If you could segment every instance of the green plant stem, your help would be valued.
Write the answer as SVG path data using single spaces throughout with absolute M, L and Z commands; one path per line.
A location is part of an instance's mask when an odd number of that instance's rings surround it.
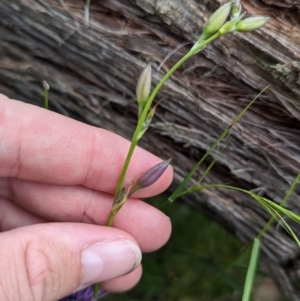
M 49 105 L 49 94 L 48 89 L 44 89 L 44 108 L 47 109 L 48 109 Z
M 259 255 L 260 244 L 260 240 L 256 238 L 255 237 L 254 241 L 251 254 L 250 260 L 247 272 L 245 283 L 243 296 L 242 301 L 249 301 L 253 285 L 254 278 L 257 264 Z
M 161 88 L 164 84 L 177 69 L 186 61 L 191 57 L 220 36 L 218 32 L 212 36 L 208 39 L 200 43 L 196 43 L 188 53 L 183 57 L 167 72 L 154 89 L 148 99 L 143 110 L 132 138 L 130 147 L 119 178 L 117 188 L 116 190 L 114 203 L 121 190 L 123 186 L 127 170 L 135 148 L 138 142 L 139 138 L 139 134 L 141 131 L 149 110 L 153 101 Z M 112 226 L 115 214 L 115 213 L 111 212 L 108 221 L 107 226 Z
M 137 144 L 139 139 L 139 135 L 142 130 L 144 122 L 146 118 L 150 108 L 156 96 L 164 84 L 179 67 L 187 60 L 213 41 L 222 35 L 218 32 L 206 40 L 196 42 L 196 43 L 187 54 L 178 61 L 164 76 L 156 86 L 149 97 L 145 105 L 141 114 L 136 128 L 131 140 L 130 148 L 129 148 L 121 173 L 118 182 L 113 204 L 114 205 L 118 196 L 122 190 L 125 178 L 129 165 L 131 159 L 135 148 Z M 107 226 L 112 226 L 116 213 L 111 210 L 110 214 L 108 219 Z M 98 292 L 99 288 L 99 284 L 95 284 L 93 288 L 94 295 L 94 299 L 97 300 Z
M 115 214 L 114 214 L 111 212 L 109 216 L 108 223 L 107 221 L 107 226 L 111 227 L 113 223 Z
M 93 299 L 96 301 L 98 301 L 98 297 L 99 287 L 99 283 L 95 283 L 93 286 Z
M 164 84 L 179 67 L 186 61 L 191 57 L 216 39 L 222 35 L 218 32 L 206 40 L 196 42 L 196 43 L 187 54 L 178 61 L 164 76 L 156 86 L 149 97 L 145 105 L 138 121 L 138 123 L 134 133 L 132 137 L 130 146 L 119 178 L 116 191 L 114 198 L 113 207 L 123 187 L 125 178 L 129 165 L 131 159 L 139 139 L 139 135 L 143 128 L 144 123 L 150 108 L 156 96 Z M 108 219 L 107 226 L 112 226 L 116 212 L 111 211 Z M 93 293 L 94 291 L 94 299 L 97 300 L 99 285 L 95 283 Z

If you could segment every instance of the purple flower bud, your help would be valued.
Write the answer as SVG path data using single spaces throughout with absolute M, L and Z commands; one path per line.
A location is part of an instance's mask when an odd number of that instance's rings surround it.
M 135 191 L 138 189 L 144 188 L 152 185 L 153 184 L 160 178 L 167 168 L 171 161 L 171 159 L 168 160 L 164 161 L 163 161 L 159 163 L 152 167 L 141 176 L 137 183 Z
M 86 288 L 70 295 L 59 300 L 57 301 L 95 301 L 93 297 L 93 288 L 94 287 L 90 286 Z M 105 296 L 109 293 L 101 290 L 99 290 L 98 295 L 98 299 L 101 299 L 105 297 Z
M 42 85 L 43 83 L 43 88 L 47 90 L 50 90 L 50 87 L 48 83 L 44 80 L 43 79 Z

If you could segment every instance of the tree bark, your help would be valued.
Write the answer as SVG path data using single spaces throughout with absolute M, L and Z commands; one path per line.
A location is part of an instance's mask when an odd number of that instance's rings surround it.
M 268 89 L 253 105 L 239 123 L 232 128 L 230 134 L 205 164 L 206 167 L 214 157 L 218 160 L 206 179 L 207 183 L 225 183 L 255 191 L 277 202 L 281 201 L 300 169 L 299 143 L 300 125 L 300 50 L 299 0 L 243 0 L 243 9 L 249 16 L 266 15 L 272 18 L 262 29 L 246 34 L 235 33 L 224 36 L 184 64 L 166 84 L 156 100 L 163 98 L 150 128 L 140 145 L 164 159 L 172 157 L 175 174 L 174 188 L 242 109 L 264 88 L 269 85 Z M 0 5 L 0 92 L 12 97 L 42 106 L 43 91 L 41 85 L 43 79 L 51 85 L 50 100 L 52 108 L 62 113 L 94 125 L 108 129 L 130 139 L 137 121 L 136 113 L 135 86 L 140 73 L 149 60 L 154 68 L 153 80 L 156 84 L 166 71 L 186 53 L 199 36 L 206 20 L 220 5 L 219 1 L 169 0 L 92 0 L 89 8 L 83 1 L 57 0 L 1 0 Z M 251 198 L 239 193 L 222 189 L 215 189 L 184 197 L 185 202 L 198 208 L 230 230 L 245 243 L 250 243 L 270 218 Z M 300 300 L 298 282 L 299 248 L 287 234 L 272 228 L 263 239 L 263 250 L 266 268 L 290 300 Z M 289 200 L 288 207 L 300 213 L 299 187 Z M 166 61 L 161 69 L 156 68 L 174 49 L 178 49 Z M 204 167 L 199 170 L 194 182 L 202 174 Z M 299 227 L 295 225 L 293 229 L 299 232 Z

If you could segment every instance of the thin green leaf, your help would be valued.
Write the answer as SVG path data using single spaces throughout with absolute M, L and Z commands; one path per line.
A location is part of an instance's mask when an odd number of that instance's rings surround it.
M 226 147 L 228 143 L 226 143 L 226 144 L 222 149 L 215 157 L 208 167 L 206 169 L 199 180 L 198 183 L 199 184 L 204 180 L 209 173 L 211 169 L 219 158 L 221 154 Z
M 287 202 L 295 189 L 300 179 L 300 171 L 297 176 L 294 180 L 292 184 L 289 189 L 284 198 L 280 204 L 280 206 L 284 206 Z M 273 223 L 274 222 L 274 218 L 271 218 L 259 234 L 260 237 L 266 232 Z M 292 217 L 291 217 L 292 219 L 294 218 Z
M 248 268 L 248 269 L 245 282 L 244 291 L 242 301 L 249 301 L 250 299 L 254 279 L 259 255 L 260 245 L 260 240 L 256 238 L 255 237 L 253 244 L 250 261 Z
M 228 185 L 222 184 L 214 184 L 200 185 L 196 184 L 190 188 L 179 195 L 180 196 L 185 194 L 194 192 L 199 191 L 210 188 L 224 188 L 239 191 L 243 193 L 247 194 L 257 201 L 264 209 L 272 215 L 272 218 L 278 220 L 283 226 L 288 233 L 292 236 L 300 247 L 300 242 L 295 234 L 280 214 L 281 213 L 286 216 L 287 216 L 295 222 L 300 223 L 300 216 L 287 209 L 276 203 L 266 198 L 260 196 L 250 191 L 246 190 L 236 187 Z M 264 232 L 259 232 L 258 239 L 262 236 Z
M 210 148 L 198 162 L 188 174 L 175 190 L 169 198 L 169 201 L 173 202 L 176 198 L 177 199 L 182 192 L 185 188 L 187 184 L 190 180 L 196 171 L 199 167 L 204 161 L 219 144 L 228 134 L 233 126 L 240 120 L 245 113 L 259 96 L 266 91 L 269 87 L 270 86 L 267 86 L 258 94 L 256 96 L 241 112 L 233 121 L 227 128 L 218 138 L 215 142 Z
M 300 242 L 297 236 L 288 224 L 284 219 L 278 212 L 277 210 L 276 210 L 268 204 L 263 201 L 264 202 L 260 204 L 264 207 L 264 209 L 267 211 L 271 214 L 273 219 L 278 221 L 281 225 L 286 231 L 295 241 L 298 245 L 299 246 L 300 246 Z M 259 239 L 260 239 L 262 235 L 262 233 L 261 231 L 257 237 Z

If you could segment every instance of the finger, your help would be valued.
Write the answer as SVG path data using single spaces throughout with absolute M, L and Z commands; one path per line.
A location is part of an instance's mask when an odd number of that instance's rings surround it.
M 55 186 L 18 180 L 11 180 L 10 193 L 10 197 L 6 193 L 5 197 L 13 198 L 19 205 L 48 220 L 57 221 L 72 221 L 92 223 L 105 225 L 111 208 L 112 200 L 112 196 L 82 187 L 73 187 Z M 115 219 L 114 226 L 128 232 L 135 237 L 144 252 L 156 250 L 166 243 L 170 235 L 171 229 L 170 219 L 160 211 L 153 207 L 145 203 L 138 200 L 128 200 Z M 4 189 L 0 189 L 0 194 L 3 194 Z
M 123 292 L 127 290 L 132 289 L 139 281 L 142 275 L 142 267 L 140 264 L 135 270 L 123 276 L 106 281 L 101 283 L 101 288 L 105 291 L 116 292 Z
M 109 214 L 112 204 L 112 196 L 104 193 L 81 186 L 64 186 L 44 184 L 33 182 L 13 179 L 7 180 L 2 179 L 0 182 L 0 196 L 11 199 L 20 206 L 31 212 L 48 220 L 55 221 L 66 221 L 92 223 L 102 225 L 106 225 Z M 164 213 L 144 202 L 134 199 L 129 199 L 115 217 L 114 226 L 131 234 L 137 241 L 143 252 L 148 252 L 156 250 L 166 243 L 170 236 L 171 230 L 171 225 L 170 220 Z
M 0 139 L 1 143 L 0 154 L 0 177 L 15 177 L 23 179 L 62 185 L 82 185 L 109 193 L 114 193 L 120 173 L 128 151 L 130 143 L 119 136 L 105 130 L 90 126 L 35 106 L 12 100 L 0 95 Z M 126 176 L 125 186 L 129 185 L 134 180 L 151 167 L 162 160 L 140 148 L 136 148 Z M 168 187 L 172 180 L 172 169 L 169 167 L 161 178 L 155 184 L 142 190 L 138 197 L 145 197 L 160 193 Z
M 45 222 L 46 220 L 35 215 L 25 210 L 17 205 L 13 203 L 9 200 L 0 197 L 0 232 L 5 231 L 7 231 L 16 228 Z
M 42 301 L 57 300 L 75 291 L 88 286 L 96 282 L 103 282 L 129 273 L 139 265 L 141 258 L 141 252 L 134 239 L 128 234 L 118 229 L 84 224 L 68 223 L 50 223 L 41 225 L 24 227 L 7 232 L 0 233 L 1 245 L 7 246 L 0 249 L 0 258 L 6 258 L 0 261 L 0 283 L 0 300 L 38 300 Z M 128 288 L 132 285 L 132 279 L 128 284 Z M 126 282 L 123 288 L 127 288 Z

